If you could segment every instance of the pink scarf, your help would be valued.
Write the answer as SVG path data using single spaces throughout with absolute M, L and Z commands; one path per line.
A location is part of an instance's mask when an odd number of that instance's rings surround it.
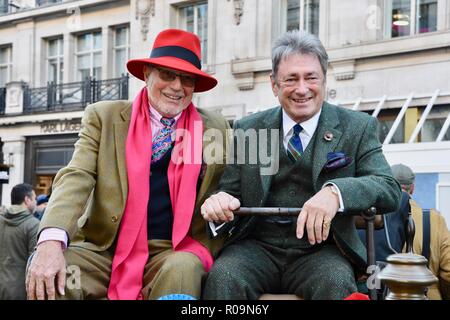
M 116 249 L 112 264 L 111 278 L 108 290 L 108 298 L 116 300 L 128 300 L 143 299 L 142 293 L 144 269 L 148 259 L 147 220 L 147 206 L 150 195 L 149 181 L 150 173 L 150 161 L 152 154 L 152 138 L 147 89 L 145 86 L 137 96 L 132 105 L 132 114 L 126 142 L 126 164 L 128 180 L 128 195 L 122 220 Z M 207 272 L 212 265 L 213 259 L 208 249 L 188 235 L 196 201 L 196 187 L 201 168 L 203 133 L 203 122 L 192 102 L 178 119 L 176 140 L 168 170 L 168 180 L 174 219 L 172 235 L 172 244 L 175 251 L 191 252 L 200 259 Z M 183 129 L 187 133 L 183 138 L 178 129 Z M 195 123 L 198 123 L 195 131 Z

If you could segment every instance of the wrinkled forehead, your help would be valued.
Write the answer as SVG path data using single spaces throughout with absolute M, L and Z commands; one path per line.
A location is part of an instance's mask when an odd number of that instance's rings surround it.
M 312 54 L 291 53 L 283 56 L 279 63 L 277 73 L 290 74 L 288 73 L 311 74 L 316 74 L 320 76 L 325 76 L 319 59 L 316 55 Z

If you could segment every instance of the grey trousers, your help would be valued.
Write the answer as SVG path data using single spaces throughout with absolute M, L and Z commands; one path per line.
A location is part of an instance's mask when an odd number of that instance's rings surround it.
M 332 240 L 321 244 L 312 246 L 303 239 L 295 239 L 295 223 L 285 225 L 265 222 L 258 225 L 249 238 L 237 242 L 225 248 L 215 262 L 207 277 L 202 298 L 210 300 L 237 300 L 246 299 L 255 300 L 265 293 L 285 293 L 298 295 L 306 299 L 319 299 L 340 300 L 357 291 L 354 271 L 350 263 L 340 252 Z

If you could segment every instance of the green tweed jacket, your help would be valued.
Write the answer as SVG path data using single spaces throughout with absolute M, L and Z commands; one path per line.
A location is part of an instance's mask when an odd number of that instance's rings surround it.
M 66 231 L 72 244 L 94 251 L 103 251 L 109 249 L 115 241 L 126 203 L 128 186 L 125 157 L 125 148 L 127 135 L 131 117 L 131 101 L 107 101 L 93 104 L 87 107 L 82 122 L 82 126 L 72 159 L 68 165 L 60 170 L 56 176 L 53 185 L 52 195 L 40 225 L 39 233 L 45 228 L 53 227 L 60 228 Z M 222 149 L 226 144 L 218 139 L 210 139 L 204 137 L 203 150 L 222 150 L 222 153 L 217 152 L 217 156 L 223 158 L 215 162 L 209 161 L 197 196 L 195 210 L 192 218 L 190 235 L 210 249 L 213 254 L 223 245 L 223 239 L 210 239 L 207 230 L 206 224 L 199 211 L 200 206 L 211 192 L 217 188 L 219 179 L 223 172 L 225 165 L 226 152 Z M 228 122 L 221 116 L 214 112 L 197 109 L 202 118 L 206 135 L 220 132 L 223 139 L 227 137 Z
M 341 190 L 345 211 L 361 211 L 375 206 L 384 213 L 394 210 L 398 207 L 401 195 L 401 187 L 393 177 L 388 163 L 383 155 L 377 132 L 377 120 L 364 113 L 352 111 L 329 104 L 324 102 L 318 126 L 316 130 L 313 154 L 312 183 L 315 192 L 319 191 L 326 182 L 333 182 Z M 233 163 L 227 166 L 219 184 L 219 189 L 239 198 L 243 207 L 264 207 L 270 188 L 273 175 L 267 174 L 268 165 L 259 161 L 255 164 L 243 163 L 235 151 Z M 338 213 L 333 220 L 331 227 L 334 239 L 341 252 L 356 266 L 364 270 L 366 264 L 366 250 L 359 238 L 355 227 L 354 216 L 344 213 Z M 282 135 L 282 110 L 280 106 L 251 115 L 235 122 L 234 130 L 261 129 L 277 129 Z M 236 218 L 228 227 L 228 237 L 225 246 L 246 236 L 256 222 L 254 217 Z M 346 166 L 328 173 L 323 170 L 329 152 L 341 152 L 353 158 L 352 162 Z M 270 133 L 267 140 L 267 148 L 273 162 L 277 158 L 273 152 L 279 150 L 279 139 L 270 138 Z M 250 160 L 246 154 L 246 161 Z M 261 146 L 260 140 L 257 146 Z

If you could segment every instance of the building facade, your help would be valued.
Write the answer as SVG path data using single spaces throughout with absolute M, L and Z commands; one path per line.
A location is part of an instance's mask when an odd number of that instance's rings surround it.
M 31 183 L 42 193 L 47 193 L 57 170 L 69 162 L 85 105 L 96 101 L 112 99 L 132 99 L 142 86 L 142 82 L 127 75 L 125 64 L 128 59 L 148 56 L 155 36 L 163 29 L 171 27 L 185 29 L 200 36 L 202 47 L 203 69 L 216 77 L 220 82 L 214 90 L 193 96 L 196 106 L 220 111 L 230 120 L 277 105 L 277 99 L 273 96 L 269 80 L 271 69 L 270 51 L 273 40 L 286 30 L 301 28 L 319 36 L 331 57 L 327 79 L 327 100 L 340 106 L 369 113 L 380 120 L 380 136 L 386 156 L 391 164 L 402 162 L 412 167 L 417 174 L 416 199 L 425 207 L 438 207 L 450 219 L 450 154 L 450 1 L 444 0 L 193 0 L 52 0 L 0 0 L 0 140 L 2 152 L 0 156 L 0 178 L 7 178 L 2 185 L 2 204 L 8 204 L 11 186 L 23 181 Z

